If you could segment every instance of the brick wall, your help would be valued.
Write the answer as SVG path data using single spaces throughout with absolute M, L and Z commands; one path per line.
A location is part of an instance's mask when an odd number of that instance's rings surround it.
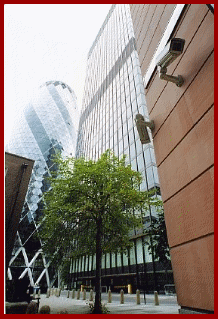
M 6 259 L 5 266 L 7 270 L 11 256 L 14 244 L 15 238 L 18 228 L 20 217 L 24 202 L 34 162 L 33 160 L 24 158 L 16 155 L 5 152 L 5 157 L 5 239 L 6 255 Z M 23 163 L 27 164 L 26 169 L 22 165 Z
M 214 217 L 213 210 L 214 186 L 213 182 L 214 150 L 214 88 L 213 84 L 214 56 L 214 16 L 205 4 L 192 4 L 186 6 L 171 36 L 185 39 L 184 53 L 168 67 L 168 74 L 181 75 L 185 81 L 181 88 L 172 83 L 160 80 L 157 69 L 154 73 L 145 89 L 145 93 L 149 112 L 150 120 L 154 120 L 155 126 L 153 133 L 153 139 L 163 201 L 174 276 L 179 304 L 183 307 L 212 311 L 214 307 L 213 292 L 213 261 Z M 130 6 L 133 22 L 137 48 L 141 65 L 142 75 L 144 77 L 176 4 L 132 4 Z

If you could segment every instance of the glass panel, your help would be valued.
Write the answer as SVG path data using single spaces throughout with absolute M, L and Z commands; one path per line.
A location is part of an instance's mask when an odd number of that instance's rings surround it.
M 155 183 L 159 184 L 158 171 L 156 166 L 153 166 L 153 170 L 154 178 Z
M 130 163 L 133 170 L 137 171 L 137 168 L 136 159 L 130 161 L 132 162 Z
M 31 260 L 34 256 L 36 253 L 41 247 L 40 239 L 37 233 L 33 233 L 35 234 L 29 238 L 26 242 L 24 246 L 25 249 L 29 260 Z
M 21 222 L 20 221 L 19 228 L 19 234 L 22 242 L 24 245 L 24 243 L 35 231 L 36 230 L 33 218 L 31 213 L 29 212 Z
M 79 258 L 78 261 L 78 267 L 77 271 L 80 272 L 81 270 L 81 258 Z
M 136 240 L 137 257 L 137 262 L 138 264 L 143 263 L 143 258 L 142 243 L 142 239 L 140 238 Z
M 128 146 L 128 136 L 126 136 L 128 135 L 124 136 L 124 148 L 125 150 Z
M 102 256 L 102 261 L 101 266 L 103 270 L 105 267 L 105 255 Z
M 144 163 L 143 154 L 142 153 L 137 157 L 138 169 L 140 171 L 144 171 Z
M 126 135 L 127 133 L 127 124 L 125 121 L 123 124 L 123 135 Z
M 119 143 L 119 154 L 122 154 L 123 152 L 123 141 L 122 139 Z
M 156 164 L 155 153 L 154 154 L 154 150 L 151 146 L 150 151 L 151 157 L 151 161 L 155 164 Z
M 149 166 L 151 163 L 151 161 L 150 148 L 148 148 L 144 150 L 144 154 L 146 166 Z
M 122 140 L 123 135 L 122 132 L 122 128 L 120 128 L 118 132 L 118 139 L 119 141 Z
M 143 181 L 140 186 L 140 190 L 143 191 L 147 191 L 148 189 L 147 182 L 145 181 Z
M 117 267 L 121 267 L 122 266 L 121 259 L 121 253 L 117 253 Z
M 145 259 L 146 263 L 151 262 L 152 262 L 152 256 L 149 251 L 148 249 L 148 245 L 146 244 L 144 245 Z M 144 242 L 150 242 L 150 241 L 149 237 L 145 237 Z
M 92 256 L 89 256 L 89 271 L 91 271 L 92 263 Z
M 95 270 L 96 268 L 96 255 L 94 255 L 93 258 L 93 266 L 92 270 Z
M 132 161 L 136 156 L 135 144 L 134 143 L 130 145 L 130 155 Z
M 127 254 L 123 253 L 123 266 L 128 266 L 128 254 L 126 253 Z
M 148 187 L 149 189 L 153 187 L 154 187 L 154 180 L 152 166 L 147 168 L 146 167 L 146 171 L 148 183 Z
M 130 265 L 134 265 L 136 263 L 135 254 L 135 250 L 134 245 L 132 248 L 131 246 L 130 253 Z
M 85 257 L 86 256 L 82 256 L 81 261 L 81 270 L 83 273 L 84 269 Z
M 141 155 L 142 149 L 142 145 L 140 140 L 139 137 L 136 141 L 136 148 L 138 156 L 140 153 Z
M 111 254 L 112 260 L 112 268 L 116 266 L 115 259 L 115 254 L 113 253 Z
M 106 255 L 106 268 L 110 268 L 110 255 L 108 252 Z

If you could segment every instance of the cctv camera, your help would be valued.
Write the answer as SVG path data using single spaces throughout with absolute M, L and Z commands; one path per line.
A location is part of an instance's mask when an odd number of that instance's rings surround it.
M 185 40 L 183 39 L 177 38 L 173 38 L 165 47 L 161 53 L 157 56 L 156 62 L 157 66 L 159 66 L 162 68 L 167 68 L 183 51 Z
M 147 125 L 152 131 L 154 128 L 154 123 L 153 121 L 149 122 L 146 122 L 141 114 L 136 114 L 135 121 L 137 129 L 140 139 L 141 143 L 144 144 L 150 143 L 150 138 L 147 129 Z
M 178 38 L 174 38 L 170 40 L 170 41 L 163 50 L 157 57 L 156 60 L 156 64 L 158 68 L 160 78 L 174 83 L 179 87 L 184 83 L 183 79 L 180 75 L 176 77 L 175 76 L 167 75 L 167 68 L 178 56 L 182 54 L 184 48 L 185 40 L 183 39 Z

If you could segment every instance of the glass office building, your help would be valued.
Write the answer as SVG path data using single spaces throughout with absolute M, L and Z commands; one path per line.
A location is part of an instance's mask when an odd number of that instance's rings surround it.
M 14 248 L 8 271 L 8 275 L 9 279 L 28 276 L 32 285 L 40 285 L 41 289 L 46 287 L 52 285 L 58 273 L 48 264 L 51 262 L 46 259 L 42 252 L 40 239 L 38 236 L 39 219 L 42 214 L 42 195 L 44 191 L 48 190 L 49 185 L 46 179 L 55 168 L 52 159 L 52 155 L 59 151 L 64 155 L 75 155 L 76 144 L 79 115 L 76 96 L 70 87 L 59 81 L 50 81 L 41 86 L 38 91 L 36 91 L 32 100 L 24 109 L 16 120 L 11 136 L 10 140 L 6 148 L 8 152 L 29 158 L 35 161 L 24 205 L 21 215 L 20 223 Z
M 118 4 L 112 6 L 89 52 L 87 62 L 87 72 L 84 90 L 82 110 L 79 125 L 76 156 L 83 156 L 97 160 L 101 153 L 110 148 L 119 157 L 126 153 L 127 163 L 131 163 L 132 169 L 140 171 L 144 177 L 141 186 L 141 190 L 156 189 L 156 195 L 160 196 L 159 182 L 154 152 L 153 143 L 142 145 L 134 122 L 135 114 L 140 113 L 149 121 L 139 60 L 136 47 L 129 5 Z M 145 286 L 148 291 L 153 289 L 154 279 L 153 275 L 154 271 L 158 282 L 162 288 L 165 282 L 164 270 L 159 263 L 155 263 L 148 251 L 148 246 L 144 244 L 147 239 L 142 233 L 133 232 L 134 248 L 130 250 L 128 256 L 119 254 L 106 254 L 102 260 L 102 285 L 120 291 L 122 286 L 125 290 L 130 283 L 133 288 Z M 75 287 L 81 284 L 88 285 L 93 284 L 95 273 L 95 256 L 85 257 L 73 261 L 72 268 L 72 281 Z M 145 227 L 149 225 L 156 211 L 149 210 L 144 221 Z M 149 130 L 150 139 L 151 134 Z

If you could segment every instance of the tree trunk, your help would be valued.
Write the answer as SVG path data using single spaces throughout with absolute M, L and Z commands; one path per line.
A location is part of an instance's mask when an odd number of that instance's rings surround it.
M 97 223 L 96 245 L 96 271 L 95 290 L 95 298 L 94 313 L 96 314 L 100 314 L 102 313 L 101 298 L 101 264 L 102 252 L 101 241 L 102 233 L 101 235 L 102 229 L 102 221 L 101 217 L 100 217 Z
M 156 271 L 154 256 L 154 252 L 153 243 L 152 235 L 150 235 L 151 247 L 152 260 L 153 270 L 153 276 L 154 286 L 154 290 L 158 292 L 159 294 L 159 290 L 157 282 Z

